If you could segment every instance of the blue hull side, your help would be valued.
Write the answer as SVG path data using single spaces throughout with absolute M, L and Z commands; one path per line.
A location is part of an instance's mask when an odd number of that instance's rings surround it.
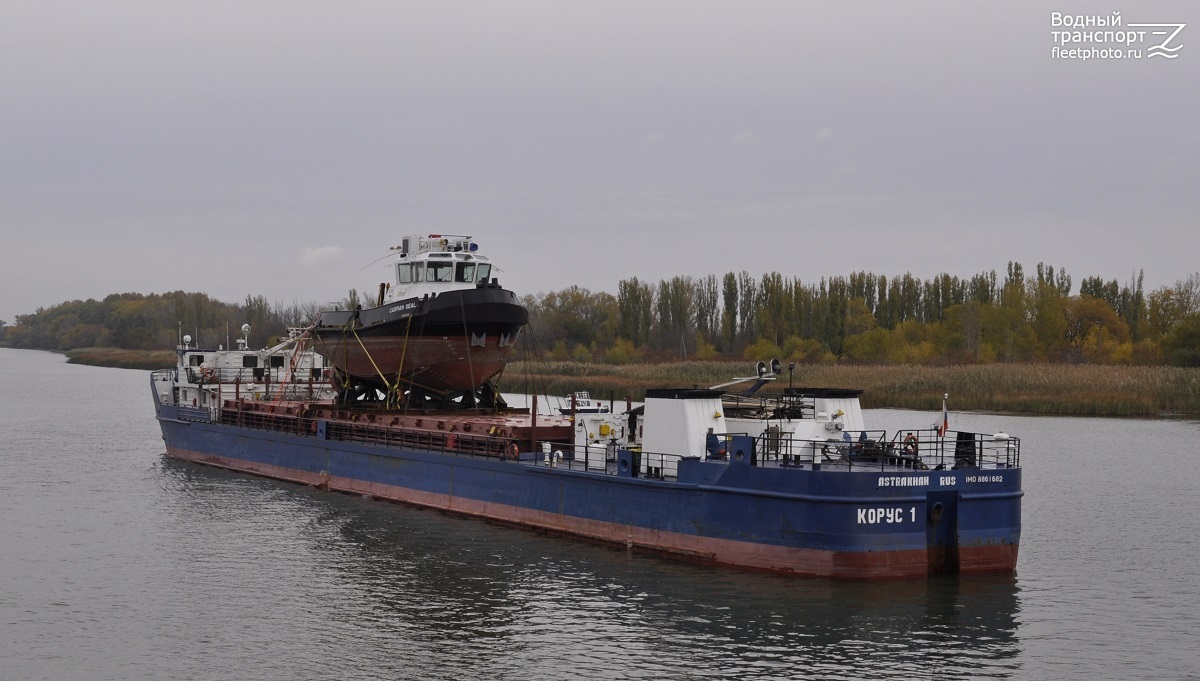
M 175 407 L 159 405 L 159 418 L 169 456 L 296 482 L 420 505 L 619 544 L 756 569 L 844 578 L 891 578 L 921 576 L 943 568 L 949 555 L 955 572 L 1013 570 L 1020 538 L 1021 470 L 920 472 L 898 474 L 771 468 L 696 460 L 680 461 L 677 481 L 623 477 L 523 462 L 324 439 L 323 434 L 297 434 L 180 419 Z

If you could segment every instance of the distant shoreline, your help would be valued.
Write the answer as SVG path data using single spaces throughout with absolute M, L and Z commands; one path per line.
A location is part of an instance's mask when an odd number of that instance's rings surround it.
M 794 386 L 863 389 L 862 405 L 867 408 L 897 408 L 936 411 L 941 409 L 943 395 L 948 394 L 951 410 L 1043 415 L 1173 417 L 1200 415 L 1200 369 L 1160 366 L 1126 366 L 1083 364 L 996 364 L 939 366 L 907 365 L 796 365 L 790 380 Z M 503 391 L 562 395 L 581 390 L 589 391 L 593 399 L 640 399 L 646 387 L 707 387 L 754 374 L 750 362 L 691 362 L 618 365 L 553 362 L 528 363 L 514 362 L 507 368 L 499 385 Z M 780 376 L 763 391 L 780 391 L 789 385 L 787 365 Z M 752 383 L 748 382 L 729 390 L 743 389 Z
M 937 366 L 911 365 L 796 365 L 791 377 L 794 386 L 855 388 L 864 390 L 861 403 L 867 408 L 897 408 L 940 411 L 943 394 L 949 393 L 951 409 L 1022 414 L 1093 416 L 1184 417 L 1200 415 L 1200 369 L 1160 366 L 1124 366 L 1081 364 L 996 364 Z M 559 395 L 585 390 L 597 399 L 641 399 L 647 387 L 707 387 L 754 374 L 751 362 L 690 361 L 658 364 L 647 363 L 622 365 L 568 362 L 511 362 L 498 383 L 502 391 Z M 68 363 L 146 371 L 174 367 L 174 350 L 139 351 L 110 348 L 85 348 L 67 351 Z M 788 386 L 787 368 L 765 391 L 778 391 Z
M 67 363 L 102 367 L 145 370 L 169 369 L 175 366 L 176 356 L 174 350 L 158 350 L 150 351 L 100 347 L 74 349 L 66 352 Z

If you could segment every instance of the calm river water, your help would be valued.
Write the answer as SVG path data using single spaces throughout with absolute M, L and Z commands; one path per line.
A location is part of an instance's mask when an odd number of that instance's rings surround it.
M 952 427 L 1008 432 L 1024 438 L 1024 532 L 1017 575 L 863 584 L 777 577 L 692 565 L 426 511 L 165 460 L 145 372 L 73 366 L 54 353 L 0 350 L 0 679 L 762 679 L 975 678 L 1064 679 L 1200 679 L 1200 425 L 1189 421 L 1046 418 L 952 414 Z M 928 425 L 935 414 L 879 410 L 866 414 L 872 428 Z

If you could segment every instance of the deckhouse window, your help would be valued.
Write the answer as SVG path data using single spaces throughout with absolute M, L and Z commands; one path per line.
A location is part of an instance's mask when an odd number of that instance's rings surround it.
M 454 262 L 430 262 L 428 265 L 428 273 L 427 280 L 433 282 L 451 282 L 453 277 Z
M 403 284 L 418 282 L 422 281 L 422 263 L 404 263 L 397 266 L 398 274 L 397 279 L 398 283 Z
M 490 275 L 491 264 L 477 264 L 477 281 L 482 282 L 487 282 Z
M 460 262 L 456 263 L 455 281 L 460 282 L 470 283 L 474 281 L 475 271 L 475 264 L 471 262 Z

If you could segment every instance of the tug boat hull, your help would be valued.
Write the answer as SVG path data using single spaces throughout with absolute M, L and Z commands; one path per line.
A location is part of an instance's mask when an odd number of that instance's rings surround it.
M 448 291 L 430 299 L 413 299 L 363 310 L 324 312 L 311 332 L 314 349 L 345 375 L 383 387 L 397 383 L 439 393 L 474 390 L 498 375 L 508 362 L 519 334 L 528 321 L 527 311 L 518 302 L 513 292 L 492 286 Z

